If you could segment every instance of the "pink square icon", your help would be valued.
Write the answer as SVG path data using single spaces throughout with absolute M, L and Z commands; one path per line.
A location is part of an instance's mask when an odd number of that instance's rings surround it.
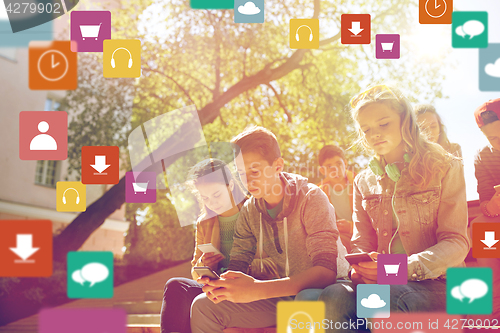
M 19 155 L 21 160 L 65 160 L 67 157 L 67 128 L 68 126 L 67 113 L 63 111 L 21 111 L 19 118 Z
M 111 39 L 111 11 L 71 11 L 71 27 L 70 31 L 71 35 L 71 41 L 76 42 L 71 44 L 71 50 L 74 52 L 103 52 L 103 40 L 107 39 Z

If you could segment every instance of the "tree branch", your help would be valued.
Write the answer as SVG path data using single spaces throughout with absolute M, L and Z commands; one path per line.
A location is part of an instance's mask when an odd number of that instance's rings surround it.
M 266 85 L 272 90 L 280 105 L 284 112 L 287 116 L 287 122 L 290 123 L 292 122 L 292 118 L 291 115 L 286 108 L 286 107 L 282 102 L 279 94 L 274 87 L 273 87 L 271 83 L 267 83 Z

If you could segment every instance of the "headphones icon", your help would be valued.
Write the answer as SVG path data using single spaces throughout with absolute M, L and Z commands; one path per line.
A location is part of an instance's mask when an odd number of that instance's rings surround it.
M 315 333 L 315 327 L 313 318 L 307 312 L 301 311 L 297 311 L 290 316 L 287 322 L 287 333 L 293 333 L 293 331 L 290 325 L 290 322 L 293 317 L 300 314 L 307 316 L 307 317 L 312 325 L 313 326 L 309 329 L 309 333 Z
M 68 190 L 72 189 L 72 190 L 76 191 L 77 195 L 76 202 L 76 204 L 79 204 L 80 200 L 79 192 L 74 188 L 69 188 L 65 190 L 63 194 L 62 199 L 63 203 L 66 204 L 67 202 L 66 197 L 65 199 L 65 194 Z
M 310 30 L 309 41 L 312 41 L 313 39 L 313 32 L 311 28 L 309 26 L 305 25 L 302 25 L 298 27 L 296 31 L 296 40 L 299 41 L 299 35 L 298 33 L 300 28 L 302 27 L 306 27 Z
M 131 68 L 133 64 L 132 57 L 132 56 L 129 50 L 123 47 L 116 48 L 112 55 L 111 62 L 112 69 L 113 67 L 114 69 L 116 65 L 115 63 L 114 56 L 115 52 L 121 49 L 126 50 L 129 54 L 130 57 L 128 63 L 128 68 Z

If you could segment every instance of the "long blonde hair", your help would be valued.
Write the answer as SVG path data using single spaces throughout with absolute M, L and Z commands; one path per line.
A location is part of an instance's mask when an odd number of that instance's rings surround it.
M 381 103 L 394 110 L 400 115 L 401 123 L 401 135 L 405 146 L 405 150 L 412 157 L 408 167 L 409 174 L 412 179 L 414 185 L 422 189 L 426 188 L 435 176 L 445 173 L 449 165 L 450 161 L 457 158 L 446 151 L 438 144 L 430 142 L 421 134 L 411 105 L 408 99 L 396 88 L 385 85 L 375 85 L 351 99 L 351 115 L 353 119 L 357 124 L 358 138 L 354 144 L 361 145 L 367 152 L 374 153 L 366 140 L 364 134 L 359 125 L 358 117 L 361 110 L 367 106 L 376 103 Z M 378 155 L 377 157 L 382 167 L 385 167 L 386 161 Z

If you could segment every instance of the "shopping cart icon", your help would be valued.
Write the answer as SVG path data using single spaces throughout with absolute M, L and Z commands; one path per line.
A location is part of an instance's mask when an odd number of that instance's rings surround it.
M 149 181 L 145 183 L 132 183 L 134 191 L 134 194 L 137 194 L 137 192 L 141 193 L 146 194 Z
M 382 49 L 383 52 L 388 51 L 392 52 L 393 48 L 394 42 L 389 42 L 391 43 L 381 43 Z
M 80 29 L 83 41 L 86 38 L 95 38 L 95 40 L 97 40 L 102 22 L 98 25 L 80 25 Z
M 384 264 L 384 268 L 385 270 L 386 276 L 389 276 L 389 274 L 393 275 L 398 276 L 399 269 L 400 263 L 396 264 L 398 265 L 392 264 Z

